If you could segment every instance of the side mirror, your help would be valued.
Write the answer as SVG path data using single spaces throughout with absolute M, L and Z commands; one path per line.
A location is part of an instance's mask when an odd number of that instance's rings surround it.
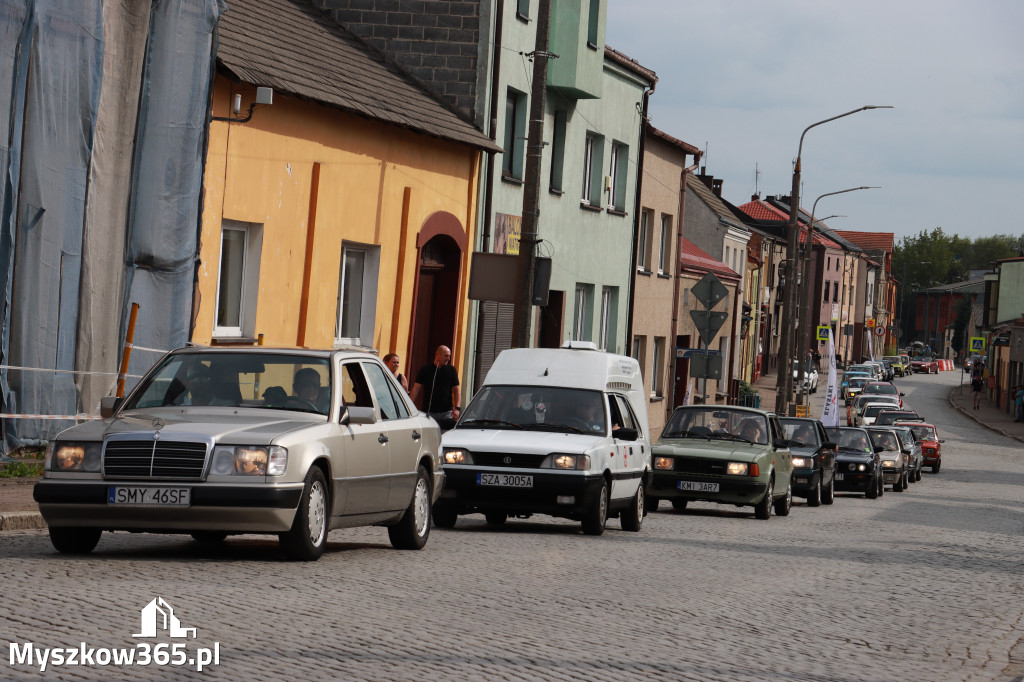
M 100 413 L 103 418 L 109 418 L 115 413 L 123 402 L 123 397 L 109 396 L 101 398 L 100 407 Z
M 906 394 L 904 392 L 900 392 L 899 395 L 901 397 L 905 397 Z
M 837 451 L 838 447 L 836 442 L 828 441 L 822 444 L 822 449 L 824 450 Z
M 612 432 L 614 437 L 619 440 L 630 441 L 636 441 L 639 436 L 637 429 L 622 427 Z
M 342 409 L 339 421 L 342 425 L 373 424 L 377 422 L 375 409 L 371 407 L 346 406 L 342 406 Z
M 941 439 L 938 441 L 940 444 L 945 442 L 944 439 Z

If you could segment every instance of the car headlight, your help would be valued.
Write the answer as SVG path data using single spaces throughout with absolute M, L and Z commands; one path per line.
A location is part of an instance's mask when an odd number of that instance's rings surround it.
M 543 468 L 551 468 L 563 470 L 588 470 L 590 467 L 590 457 L 586 455 L 560 454 L 551 454 L 542 465 Z
M 792 464 L 794 468 L 813 468 L 813 458 L 801 457 L 792 457 Z
M 211 473 L 221 475 L 265 476 L 280 476 L 286 471 L 288 454 L 287 449 L 280 446 L 217 446 L 214 451 Z
M 728 462 L 726 468 L 726 473 L 730 475 L 748 476 L 750 472 L 750 463 L 734 462 Z
M 443 459 L 444 464 L 451 464 L 455 465 L 468 464 L 472 464 L 473 462 L 471 455 L 466 451 L 461 449 L 445 449 Z
M 882 463 L 882 467 L 885 468 L 895 468 L 896 464 L 897 463 L 893 460 L 883 460 Z
M 662 470 L 670 470 L 674 468 L 674 459 L 671 457 L 660 457 L 654 457 L 654 468 Z
M 63 472 L 79 471 L 84 472 L 98 472 L 101 468 L 101 460 L 102 444 L 98 442 L 58 442 L 48 442 L 45 460 L 45 468 L 50 471 Z

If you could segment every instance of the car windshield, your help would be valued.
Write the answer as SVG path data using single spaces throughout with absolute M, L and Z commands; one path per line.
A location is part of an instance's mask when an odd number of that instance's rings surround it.
M 713 406 L 694 406 L 677 408 L 662 433 L 662 438 L 685 438 L 689 437 L 739 440 L 762 445 L 768 444 L 768 426 L 766 417 L 760 413 L 744 410 Z
M 934 441 L 938 440 L 934 427 L 930 425 L 925 425 L 910 425 L 909 427 L 917 440 L 929 440 Z
M 872 444 L 875 448 L 881 447 L 884 451 L 895 451 L 900 449 L 895 433 L 888 431 L 873 431 L 869 433 Z
M 901 358 L 897 356 L 885 356 L 883 359 L 891 363 L 895 363 L 898 364 L 902 362 Z
M 893 395 L 897 395 L 898 392 L 895 386 L 891 384 L 868 384 L 864 386 L 864 393 L 869 394 L 874 394 L 879 395 L 884 394 Z
M 906 427 L 894 427 L 893 430 L 901 442 L 901 446 L 905 449 L 911 449 L 915 441 L 911 431 Z
M 466 409 L 456 428 L 475 428 L 553 431 L 607 435 L 609 426 L 608 411 L 604 395 L 598 391 L 573 388 L 523 385 L 488 385 L 480 390 Z M 623 423 L 617 416 L 614 422 L 616 426 L 631 426 L 633 422 Z
M 877 417 L 880 411 L 890 409 L 892 405 L 884 404 L 881 405 L 877 404 L 869 404 L 864 408 L 863 417 L 873 418 Z
M 840 450 L 852 451 L 867 454 L 873 453 L 873 449 L 871 445 L 867 434 L 863 431 L 859 429 L 835 428 L 829 430 L 830 437 L 836 442 Z
M 330 406 L 331 376 L 328 359 L 301 355 L 197 350 L 193 352 L 176 353 L 165 357 L 134 391 L 126 402 L 124 409 L 135 409 L 177 406 L 223 406 L 239 408 L 270 408 L 327 414 Z
M 787 440 L 799 443 L 798 447 L 818 447 L 819 443 L 819 438 L 813 424 L 801 419 L 791 418 L 781 418 L 780 422 L 782 426 L 784 436 Z
M 869 377 L 854 377 L 849 380 L 848 386 L 851 388 L 855 388 L 859 389 L 863 387 L 865 383 L 871 380 Z

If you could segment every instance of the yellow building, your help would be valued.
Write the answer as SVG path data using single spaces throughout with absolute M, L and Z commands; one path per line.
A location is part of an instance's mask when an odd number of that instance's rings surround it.
M 476 206 L 478 169 L 482 151 L 499 148 L 315 9 L 283 0 L 252 2 L 232 2 L 219 23 L 218 72 L 212 91 L 212 120 L 208 134 L 198 266 L 191 339 L 200 344 L 253 344 L 323 347 L 357 344 L 400 354 L 405 375 L 432 359 L 437 344 L 452 346 L 454 359 L 462 356 L 467 315 L 466 292 Z

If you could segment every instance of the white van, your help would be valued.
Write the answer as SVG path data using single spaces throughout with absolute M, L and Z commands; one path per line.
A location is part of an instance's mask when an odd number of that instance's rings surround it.
M 460 514 L 483 513 L 489 524 L 500 525 L 509 517 L 526 518 L 536 512 L 580 521 L 585 534 L 600 535 L 609 516 L 619 516 L 623 530 L 639 531 L 644 514 L 644 485 L 650 473 L 650 450 L 647 407 L 639 364 L 632 358 L 598 351 L 592 343 L 571 342 L 559 349 L 509 349 L 499 354 L 480 388 L 454 428 L 443 435 L 442 446 L 446 485 L 433 510 L 436 525 L 452 527 Z

